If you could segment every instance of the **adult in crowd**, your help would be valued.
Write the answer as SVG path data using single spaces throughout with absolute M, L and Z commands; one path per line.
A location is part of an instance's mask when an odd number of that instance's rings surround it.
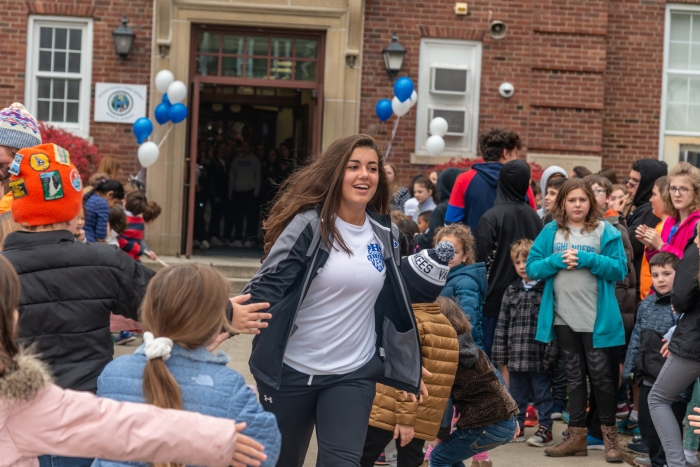
M 593 174 L 592 173 L 589 169 L 584 166 L 575 166 L 569 174 L 569 178 L 578 178 L 582 179 L 589 175 Z
M 228 202 L 228 147 L 223 143 L 219 143 L 213 151 L 212 157 L 208 158 L 205 163 L 205 168 L 208 175 L 209 189 L 209 200 L 211 207 L 211 212 L 207 232 L 211 246 L 224 246 L 225 244 L 222 240 L 231 232 L 225 229 L 223 237 L 221 234 L 221 222 L 227 210 Z M 233 227 L 232 222 L 228 222 L 231 228 Z
M 562 167 L 556 166 L 551 166 L 543 171 L 540 181 L 540 184 L 543 202 L 541 208 L 537 210 L 538 215 L 543 218 L 547 215 L 547 211 L 545 206 L 544 199 L 547 193 L 547 184 L 550 179 L 561 178 L 568 178 L 566 171 Z
M 496 198 L 499 173 L 504 164 L 518 158 L 517 152 L 522 146 L 519 135 L 515 132 L 502 128 L 495 127 L 479 136 L 479 144 L 484 163 L 473 164 L 471 170 L 463 173 L 457 179 L 451 194 L 445 218 L 447 224 L 461 222 L 475 231 L 483 214 L 494 205 Z M 535 198 L 528 181 L 527 197 L 523 196 L 523 200 L 529 204 L 532 209 L 536 209 Z
M 249 141 L 244 140 L 241 144 L 241 150 L 237 151 L 229 167 L 228 196 L 230 204 L 229 212 L 232 216 L 235 227 L 235 232 L 232 239 L 231 245 L 235 247 L 244 247 L 249 248 L 254 246 L 258 231 L 260 203 L 258 199 L 261 187 L 261 168 L 260 161 L 256 155 L 251 152 Z M 224 236 L 231 235 L 231 230 L 227 227 Z
M 387 177 L 387 180 L 390 186 L 390 207 L 392 211 L 396 210 L 403 211 L 405 202 L 412 197 L 408 189 L 400 184 L 397 174 L 395 165 L 390 163 L 385 163 L 384 165 Z
M 263 215 L 265 218 L 270 208 L 269 205 L 276 195 L 279 186 L 285 178 L 286 174 L 282 168 L 282 164 L 277 149 L 271 148 L 267 153 L 267 157 L 262 160 L 261 167 L 262 174 L 261 189 L 261 199 Z
M 534 240 L 542 229 L 541 221 L 535 210 L 525 203 L 525 195 L 529 189 L 530 167 L 524 160 L 514 160 L 505 164 L 499 173 L 497 195 L 494 206 L 483 215 L 474 233 L 477 256 L 477 262 L 485 262 L 488 272 L 488 289 L 483 308 L 483 343 L 485 353 L 490 357 L 492 344 L 504 294 L 509 285 L 516 281 L 519 277 L 512 263 L 510 252 L 510 245 L 517 240 L 524 239 Z
M 269 302 L 272 318 L 265 329 L 255 338 L 249 363 L 265 409 L 275 414 L 282 434 L 282 447 L 278 467 L 302 467 L 314 428 L 318 439 L 317 467 L 357 467 L 361 457 L 377 381 L 402 390 L 418 393 L 421 376 L 421 353 L 416 324 L 407 289 L 398 269 L 400 262 L 398 230 L 392 227 L 389 214 L 390 190 L 380 151 L 372 137 L 365 135 L 353 135 L 334 141 L 323 155 L 290 176 L 281 187 L 265 226 L 265 256 L 261 269 L 245 288 L 255 302 Z
M 660 219 L 654 215 L 650 201 L 655 180 L 666 175 L 668 170 L 665 162 L 654 159 L 640 159 L 632 164 L 629 177 L 626 182 L 629 196 L 632 200 L 633 210 L 626 217 L 630 241 L 632 245 L 636 278 L 636 298 L 637 302 L 641 301 L 640 296 L 640 274 L 645 245 L 636 236 L 637 229 L 641 225 L 653 228 L 659 223 Z
M 439 174 L 437 187 L 440 203 L 432 211 L 429 222 L 428 231 L 415 237 L 415 243 L 422 249 L 429 249 L 433 247 L 433 241 L 437 229 L 445 225 L 445 217 L 451 192 L 452 192 L 455 182 L 461 172 L 458 168 L 449 168 Z
M 122 172 L 121 169 L 121 163 L 118 158 L 113 156 L 107 155 L 103 156 L 97 169 L 97 173 L 105 173 L 112 179 L 118 179 Z
M 0 111 L 0 183 L 3 187 L 0 191 L 0 215 L 10 211 L 13 197 L 9 185 L 10 172 L 16 153 L 21 149 L 38 145 L 42 143 L 41 136 L 36 119 L 19 103 L 15 103 Z

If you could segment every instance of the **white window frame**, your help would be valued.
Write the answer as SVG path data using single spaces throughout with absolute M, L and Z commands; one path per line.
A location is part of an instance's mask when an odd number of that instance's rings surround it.
M 664 34 L 662 88 L 659 137 L 659 146 L 658 151 L 660 160 L 663 160 L 664 146 L 665 136 L 691 136 L 695 137 L 700 136 L 700 132 L 674 131 L 669 131 L 665 130 L 666 118 L 668 75 L 669 68 L 668 64 L 670 52 L 670 39 L 671 13 L 686 13 L 695 14 L 700 13 L 700 5 L 682 4 L 667 4 L 665 13 Z M 700 76 L 700 70 L 696 71 L 684 70 L 683 75 L 695 75 Z
M 38 92 L 37 77 L 42 76 L 57 78 L 75 78 L 75 73 L 38 72 L 39 48 L 39 35 L 41 26 L 65 28 L 79 28 L 83 30 L 83 48 L 81 49 L 80 98 L 79 119 L 78 123 L 58 122 L 45 122 L 55 126 L 62 128 L 86 139 L 90 137 L 90 120 L 92 73 L 93 41 L 93 18 L 49 16 L 32 16 L 28 17 L 25 81 L 25 88 L 24 103 L 29 112 L 36 116 L 37 110 L 37 96 Z

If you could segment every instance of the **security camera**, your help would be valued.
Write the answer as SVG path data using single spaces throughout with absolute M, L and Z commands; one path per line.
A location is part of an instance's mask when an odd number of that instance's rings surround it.
M 504 98 L 509 98 L 513 96 L 514 92 L 514 87 L 511 83 L 505 82 L 499 86 L 499 94 Z
M 501 39 L 505 37 L 507 30 L 507 26 L 504 22 L 500 21 L 493 21 L 491 24 L 489 29 L 490 35 L 493 39 Z

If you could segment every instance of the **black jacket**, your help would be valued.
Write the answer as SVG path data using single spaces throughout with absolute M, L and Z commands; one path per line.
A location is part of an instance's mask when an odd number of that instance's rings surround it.
M 604 219 L 617 228 L 621 235 L 627 261 L 627 273 L 624 279 L 616 282 L 615 294 L 617 299 L 622 317 L 625 330 L 626 342 L 630 343 L 628 341 L 635 323 L 635 314 L 637 302 L 636 297 L 636 279 L 631 242 L 628 236 L 628 230 L 624 224 L 624 218 L 621 216 L 611 216 Z
M 22 290 L 19 311 L 19 342 L 24 345 L 34 345 L 41 359 L 48 364 L 58 385 L 64 388 L 96 392 L 97 378 L 113 357 L 114 350 L 110 330 L 110 312 L 136 320 L 140 304 L 148 283 L 154 272 L 138 263 L 117 247 L 101 244 L 76 242 L 73 234 L 65 230 L 33 233 L 16 231 L 7 237 L 2 253 L 13 265 L 19 276 Z
M 276 389 L 280 387 L 285 350 L 295 322 L 297 313 L 312 282 L 328 258 L 329 252 L 325 242 L 321 241 L 319 207 L 296 215 L 276 241 L 255 277 L 247 284 L 242 293 L 252 295 L 251 303 L 266 302 L 270 303 L 269 313 L 273 316 L 267 328 L 254 338 L 252 353 L 249 362 L 251 372 L 255 378 L 265 385 Z M 384 378 L 378 382 L 417 394 L 421 375 L 421 351 L 418 331 L 407 289 L 399 270 L 401 260 L 397 228 L 392 224 L 389 216 L 367 211 L 375 236 L 382 242 L 386 267 L 386 279 L 374 307 L 375 315 L 376 344 L 379 355 L 384 358 Z
M 693 243 L 689 243 L 684 252 L 683 257 L 677 267 L 671 299 L 675 313 L 682 314 L 669 345 L 669 350 L 675 355 L 685 358 L 700 361 L 700 311 L 700 290 L 698 286 L 698 266 L 699 256 L 697 246 Z
M 640 280 L 641 266 L 644 255 L 644 245 L 636 239 L 636 231 L 637 227 L 643 224 L 653 228 L 660 222 L 660 219 L 653 214 L 651 205 L 649 201 L 651 197 L 654 184 L 657 179 L 663 176 L 667 175 L 667 163 L 654 159 L 640 159 L 638 162 L 641 180 L 634 198 L 633 203 L 636 209 L 627 215 L 627 222 L 630 242 L 632 246 L 636 279 L 636 299 L 638 302 L 640 295 Z
M 439 196 L 441 201 L 432 212 L 429 222 L 429 230 L 424 234 L 420 234 L 415 237 L 415 241 L 421 250 L 433 248 L 433 241 L 437 230 L 445 225 L 445 214 L 447 210 L 449 199 L 456 180 L 462 171 L 455 168 L 448 168 L 439 174 L 437 185 Z
M 488 289 L 483 310 L 485 316 L 495 317 L 499 315 L 504 292 L 519 277 L 510 257 L 510 245 L 518 240 L 525 238 L 534 240 L 542 229 L 541 218 L 524 200 L 529 186 L 530 169 L 527 163 L 521 160 L 515 160 L 505 164 L 499 175 L 496 201 L 493 207 L 483 215 L 474 234 L 476 246 L 477 262 L 485 262 L 488 272 Z

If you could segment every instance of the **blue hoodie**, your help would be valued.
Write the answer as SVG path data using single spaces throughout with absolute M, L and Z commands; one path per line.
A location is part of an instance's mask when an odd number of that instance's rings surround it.
M 462 309 L 467 316 L 472 326 L 472 336 L 475 343 L 479 348 L 483 350 L 483 305 L 487 290 L 487 277 L 485 264 L 482 262 L 469 265 L 459 265 L 449 271 L 446 283 L 440 295 L 450 298 L 455 298 Z
M 453 188 L 445 218 L 446 224 L 461 222 L 474 231 L 484 213 L 493 207 L 496 198 L 498 177 L 503 164 L 499 162 L 490 162 L 488 163 L 480 163 L 472 165 L 472 169 L 460 175 L 457 179 Z

